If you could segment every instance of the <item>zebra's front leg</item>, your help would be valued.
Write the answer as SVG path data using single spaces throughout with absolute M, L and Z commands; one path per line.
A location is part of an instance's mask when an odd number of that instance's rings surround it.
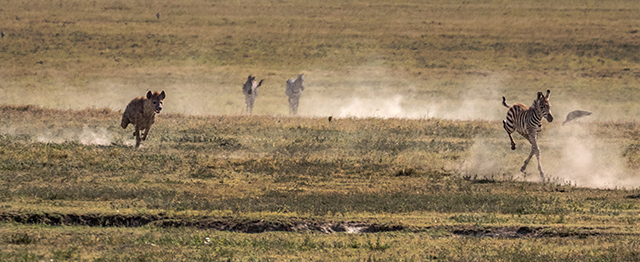
M 527 166 L 529 162 L 534 154 L 534 150 L 533 145 L 530 153 L 529 156 L 525 159 L 524 164 L 521 168 L 520 171 L 524 173 Z
M 540 173 L 541 178 L 544 182 L 545 177 L 544 174 L 540 161 L 540 155 L 539 157 L 540 153 L 538 148 L 538 152 L 537 150 L 536 155 L 538 162 L 538 169 Z
M 544 183 L 544 173 L 541 165 L 540 156 L 540 150 L 536 142 L 535 147 L 535 154 L 538 161 L 538 169 L 542 180 Z M 534 147 L 533 145 L 532 148 Z
M 532 150 L 533 154 L 534 152 L 538 161 L 538 169 L 541 177 L 544 182 L 544 173 L 542 169 L 540 158 L 540 150 L 537 144 L 537 131 L 531 138 Z
M 524 160 L 524 164 L 521 169 L 521 173 L 522 171 L 523 173 L 532 157 L 536 152 L 537 148 L 537 142 L 536 144 L 537 137 L 537 133 L 533 130 L 528 130 L 529 132 L 522 135 L 530 142 L 531 146 L 531 150 L 529 155 L 525 161 Z
M 531 152 L 528 158 L 525 162 L 525 166 L 531 158 L 533 154 L 535 154 L 538 162 L 538 170 L 543 181 L 544 181 L 544 173 L 541 165 L 540 156 L 540 150 L 537 144 L 537 132 L 530 135 L 531 151 Z

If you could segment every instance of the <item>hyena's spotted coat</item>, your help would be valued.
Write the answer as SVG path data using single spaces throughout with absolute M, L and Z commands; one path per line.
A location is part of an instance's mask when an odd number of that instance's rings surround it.
M 134 99 L 128 104 L 124 113 L 123 113 L 121 125 L 124 130 L 130 123 L 134 125 L 135 129 L 133 134 L 136 138 L 136 148 L 139 147 L 142 140 L 146 140 L 148 134 L 151 126 L 155 121 L 155 115 L 159 113 L 163 107 L 163 100 L 165 97 L 165 93 L 163 90 L 161 93 L 148 91 L 145 97 L 139 97 Z M 140 130 L 145 130 L 141 138 Z

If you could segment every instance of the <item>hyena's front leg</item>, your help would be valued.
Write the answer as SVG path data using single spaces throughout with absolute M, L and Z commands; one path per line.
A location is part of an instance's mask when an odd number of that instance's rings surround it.
M 146 140 L 148 134 L 150 130 L 150 127 L 147 127 L 144 131 L 142 138 L 143 141 Z
M 134 135 L 136 138 L 136 144 L 135 148 L 139 148 L 141 141 L 140 135 L 140 131 L 139 127 L 136 126 L 135 128 Z

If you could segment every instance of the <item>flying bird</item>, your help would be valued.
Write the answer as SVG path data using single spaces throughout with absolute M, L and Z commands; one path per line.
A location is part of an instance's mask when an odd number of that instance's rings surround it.
M 566 123 L 575 119 L 590 115 L 592 114 L 591 112 L 587 111 L 580 110 L 576 110 L 567 114 L 565 121 L 561 124 L 563 125 Z

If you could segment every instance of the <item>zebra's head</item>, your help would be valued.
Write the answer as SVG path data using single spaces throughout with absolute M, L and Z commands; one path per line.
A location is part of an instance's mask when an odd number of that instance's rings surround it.
M 254 81 L 255 79 L 255 77 L 250 75 L 249 75 L 247 79 L 247 82 L 245 83 L 250 83 Z
M 299 74 L 296 80 L 295 81 L 297 85 L 298 85 L 301 90 L 304 90 L 303 79 L 304 81 L 304 74 Z
M 537 107 L 539 111 L 539 112 L 548 122 L 552 122 L 553 121 L 553 117 L 550 111 L 550 104 L 549 102 L 550 90 L 547 90 L 546 95 L 546 97 L 542 92 L 538 92 L 538 97 L 536 101 Z

